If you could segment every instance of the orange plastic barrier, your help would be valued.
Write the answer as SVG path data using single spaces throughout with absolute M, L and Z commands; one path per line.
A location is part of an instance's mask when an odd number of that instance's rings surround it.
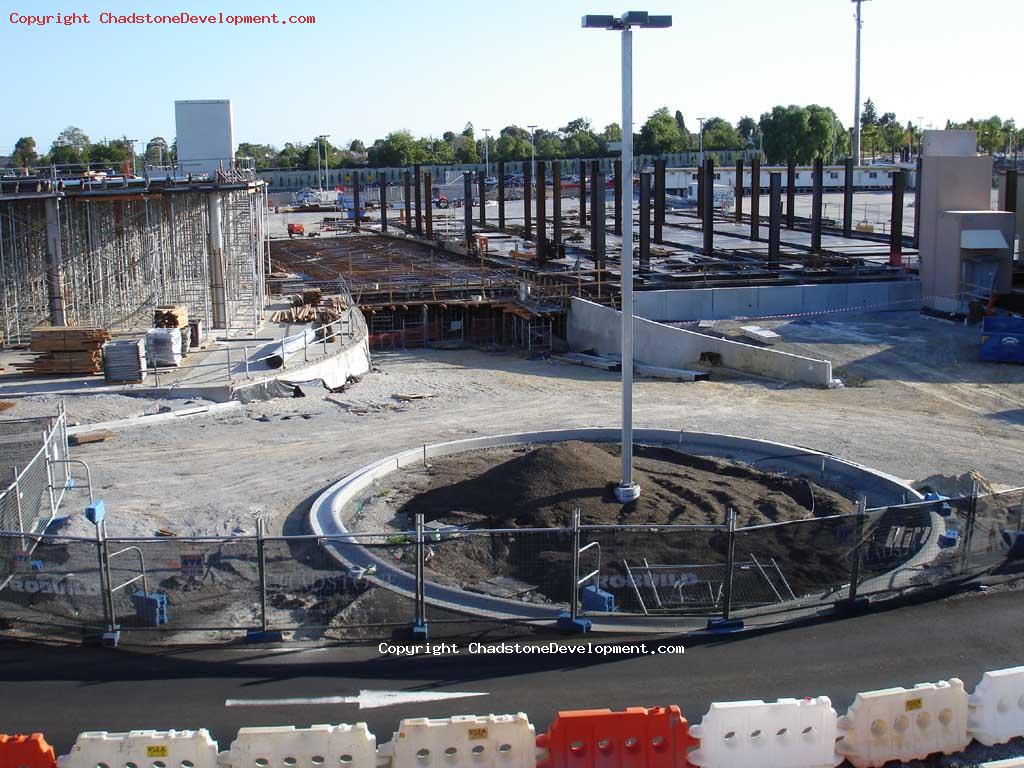
M 0 734 L 0 768 L 55 768 L 56 762 L 53 747 L 47 743 L 43 735 L 39 733 L 34 733 L 29 736 Z
M 644 708 L 640 707 L 628 708 L 623 712 L 607 710 L 587 710 L 560 712 L 545 734 L 537 735 L 536 743 L 540 751 L 537 762 L 538 768 L 685 768 L 689 766 L 688 753 L 699 745 L 699 741 L 689 736 L 687 722 L 677 705 L 666 707 Z

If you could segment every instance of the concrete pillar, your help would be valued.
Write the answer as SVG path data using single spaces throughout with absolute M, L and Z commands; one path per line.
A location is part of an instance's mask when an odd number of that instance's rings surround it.
M 45 200 L 48 263 L 46 272 L 48 289 L 49 321 L 53 327 L 63 327 L 67 325 L 67 321 L 63 291 L 63 254 L 58 200 L 54 197 L 50 197 Z M 220 281 L 223 288 L 223 269 L 222 267 Z M 221 253 L 221 266 L 223 261 Z
M 591 246 L 594 260 L 599 268 L 605 268 L 605 250 L 604 246 L 605 222 L 604 187 L 602 177 L 599 160 L 591 160 Z
M 463 202 L 464 214 L 465 241 L 467 248 L 471 247 L 473 239 L 473 224 L 472 213 L 473 199 L 472 176 L 472 172 L 464 172 L 463 176 L 464 182 L 464 198 Z
M 1018 171 L 1013 169 L 1005 171 L 1005 188 L 1003 210 L 1007 212 L 1016 213 L 1018 209 Z
M 404 188 L 404 199 L 405 225 L 406 231 L 410 232 L 413 230 L 412 215 L 412 177 L 410 171 L 406 170 L 403 172 Z
M 653 240 L 660 245 L 663 241 L 663 232 L 666 216 L 666 173 L 667 161 L 663 159 L 655 160 L 654 183 L 654 213 Z
M 385 172 L 379 172 L 378 177 L 380 206 L 381 226 L 381 232 L 388 232 L 388 202 L 387 198 L 388 186 L 387 178 Z
M 209 192 L 208 197 L 208 219 L 209 223 L 208 240 L 208 259 L 212 314 L 212 323 L 214 328 L 227 328 L 227 293 L 225 279 L 223 207 L 220 192 Z
M 531 198 L 532 194 L 532 165 L 525 163 L 523 165 L 523 198 L 524 220 L 523 237 L 528 240 L 532 238 L 533 234 L 532 229 L 532 215 L 531 206 L 532 202 Z
M 561 174 L 561 166 L 559 161 L 553 161 L 551 165 L 553 185 L 552 202 L 552 240 L 555 258 L 561 258 L 562 234 L 561 205 L 562 199 Z
M 797 180 L 797 166 L 794 158 L 787 161 L 787 197 L 786 220 L 786 229 L 793 230 L 795 226 L 795 203 Z
M 359 212 L 361 205 L 361 186 L 360 173 L 354 170 L 352 175 L 353 181 L 353 197 L 354 219 L 354 226 L 357 231 L 361 228 L 361 223 L 359 217 Z
M 536 221 L 537 235 L 536 239 L 538 256 L 542 263 L 546 254 L 547 242 L 546 217 L 546 164 L 542 161 L 538 161 L 536 171 Z
M 744 188 L 743 178 L 744 166 L 743 159 L 739 158 L 736 162 L 736 169 L 735 190 L 734 194 L 735 198 L 735 223 L 742 223 Z
M 421 195 L 422 183 L 420 165 L 416 164 L 413 171 L 415 186 L 415 232 L 418 237 L 422 237 L 423 233 L 422 210 L 422 199 Z
M 497 163 L 498 192 L 497 190 L 498 201 L 498 228 L 501 232 L 505 230 L 505 163 L 502 161 Z
M 759 241 L 760 237 L 760 215 L 759 211 L 761 190 L 760 171 L 760 158 L 754 158 L 751 162 L 751 172 L 750 237 L 752 241 Z
M 843 236 L 848 238 L 852 236 L 853 218 L 853 201 L 855 174 L 854 158 L 850 157 L 845 159 L 844 176 L 843 228 Z
M 613 230 L 615 235 L 621 236 L 622 232 L 623 198 L 623 184 L 622 165 L 621 160 L 616 159 L 613 164 L 614 186 L 614 211 Z
M 906 184 L 906 173 L 901 170 L 893 173 L 892 182 L 891 220 L 890 237 L 890 266 L 902 266 L 903 229 L 904 211 L 904 200 Z
M 697 168 L 697 200 L 696 202 L 698 219 L 703 219 L 704 213 L 704 207 L 703 202 L 704 198 L 705 178 L 705 173 L 703 165 Z
M 639 175 L 639 261 L 641 272 L 647 272 L 650 267 L 651 215 L 651 173 L 641 171 Z
M 479 213 L 479 225 L 481 230 L 486 229 L 486 177 L 484 171 L 478 171 L 478 191 Z
M 769 234 L 768 268 L 775 270 L 779 269 L 780 251 L 782 206 L 781 199 L 782 177 L 781 173 L 776 172 L 770 174 Z
M 426 236 L 429 240 L 433 238 L 432 214 L 433 208 L 432 181 L 432 177 L 431 173 L 427 172 L 423 174 L 424 182 L 425 220 Z
M 823 194 L 823 159 L 819 157 L 814 160 L 813 172 L 812 210 L 811 223 L 811 249 L 816 253 L 821 251 Z
M 922 199 L 923 177 L 923 158 L 919 155 L 916 161 L 915 190 L 915 200 L 914 221 L 913 244 L 915 249 L 920 249 L 920 243 Z
M 714 254 L 714 234 L 713 230 L 714 222 L 713 210 L 714 196 L 714 160 L 709 157 L 705 159 L 703 170 L 703 194 L 701 202 L 703 225 L 703 252 L 707 257 Z
M 579 166 L 579 227 L 587 227 L 587 169 L 585 160 L 579 159 Z

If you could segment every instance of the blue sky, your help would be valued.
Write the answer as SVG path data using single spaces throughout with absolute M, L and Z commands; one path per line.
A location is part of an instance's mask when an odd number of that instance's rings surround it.
M 7 67 L 0 133 L 0 153 L 7 154 L 19 136 L 33 135 L 43 150 L 68 123 L 82 128 L 92 138 L 174 136 L 174 99 L 232 99 L 236 140 L 281 144 L 327 133 L 334 142 L 376 138 L 397 127 L 435 136 L 471 121 L 478 129 L 533 124 L 556 128 L 578 115 L 590 118 L 597 128 L 618 119 L 619 42 L 616 34 L 579 28 L 582 13 L 619 13 L 627 9 L 595 0 L 444 0 L 435 4 L 418 0 L 295 0 L 231 2 L 81 2 L 76 6 L 30 0 L 6 5 L 0 21 L 0 50 Z M 674 28 L 635 33 L 635 114 L 638 122 L 662 104 L 682 111 L 692 131 L 698 116 L 756 117 L 777 103 L 817 103 L 832 106 L 847 125 L 852 120 L 854 25 L 850 0 L 662 0 L 649 11 L 674 14 Z M 1024 120 L 1024 105 L 1010 79 L 1020 71 L 1014 46 L 999 41 L 1024 29 L 1024 4 L 1017 0 L 874 0 L 865 3 L 863 95 L 902 119 L 944 125 L 945 120 L 997 114 Z M 101 12 L 314 14 L 317 24 L 258 27 L 101 26 L 97 17 Z M 92 16 L 91 25 L 30 27 L 10 23 L 9 14 L 49 14 L 76 10 Z

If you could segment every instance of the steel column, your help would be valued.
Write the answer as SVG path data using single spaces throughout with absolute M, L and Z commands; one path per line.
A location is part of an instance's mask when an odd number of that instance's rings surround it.
M 641 171 L 639 175 L 639 260 L 641 271 L 649 271 L 650 264 L 651 218 L 651 173 Z
M 591 248 L 596 265 L 600 269 L 604 269 L 605 263 L 604 235 L 605 231 L 605 208 L 603 196 L 604 189 L 600 182 L 601 173 L 599 161 L 591 160 Z
M 787 198 L 786 221 L 786 229 L 793 230 L 795 226 L 795 204 L 797 180 L 797 167 L 795 159 L 790 159 L 787 163 Z
M 697 207 L 697 213 L 698 219 L 703 219 L 704 213 L 704 206 L 703 202 L 704 198 L 705 176 L 704 166 L 698 166 L 697 171 L 697 199 L 696 203 Z
M 750 239 L 755 242 L 760 240 L 760 216 L 759 211 L 761 190 L 760 173 L 760 158 L 754 158 L 751 162 L 751 183 L 750 224 Z
M 770 176 L 769 226 L 768 268 L 776 271 L 779 267 L 780 258 L 781 198 L 782 174 L 774 171 Z
M 815 159 L 813 167 L 812 198 L 811 231 L 811 250 L 816 253 L 821 251 L 822 223 L 823 183 L 823 159 L 819 157 Z
M 853 202 L 855 171 L 854 158 L 850 157 L 845 159 L 844 176 L 843 229 L 843 236 L 847 238 L 852 237 L 853 219 Z
M 468 249 L 472 246 L 473 232 L 472 206 L 473 202 L 472 173 L 467 171 L 463 173 L 464 187 L 464 198 L 463 202 L 464 214 L 465 244 Z
M 546 218 L 546 165 L 542 160 L 536 163 L 536 223 L 537 235 L 536 240 L 538 260 L 542 265 L 546 258 L 547 241 Z
M 714 252 L 714 183 L 714 159 L 708 156 L 704 161 L 703 172 L 704 183 L 701 203 L 703 226 L 703 255 L 711 256 Z
M 484 172 L 478 170 L 478 191 L 479 213 L 479 226 L 482 232 L 486 227 L 486 215 L 485 211 L 486 195 L 486 176 Z
M 357 231 L 360 230 L 360 221 L 359 212 L 361 200 L 360 177 L 360 173 L 357 171 L 353 171 L 353 206 L 354 210 L 353 214 L 354 218 L 354 227 Z
M 914 228 L 913 237 L 913 246 L 916 250 L 920 248 L 921 214 L 921 209 L 923 181 L 923 158 L 919 155 L 916 161 L 915 192 Z
M 422 210 L 422 199 L 421 195 L 422 183 L 420 168 L 420 164 L 414 164 L 413 169 L 415 184 L 415 232 L 418 237 L 422 237 L 423 233 Z
M 388 184 L 385 172 L 378 172 L 379 193 L 381 214 L 381 232 L 388 232 L 388 202 L 387 198 Z
M 580 158 L 579 163 L 579 227 L 587 227 L 587 172 L 586 161 Z
M 744 162 L 742 158 L 736 159 L 735 200 L 735 219 L 736 223 L 742 223 L 744 190 L 743 177 Z
M 621 236 L 622 232 L 623 198 L 623 170 L 621 160 L 617 159 L 613 162 L 614 185 L 614 210 L 613 231 L 615 235 Z
M 890 225 L 890 266 L 902 266 L 903 227 L 904 211 L 904 201 L 906 182 L 906 172 L 901 170 L 893 173 L 892 180 L 892 195 Z
M 501 232 L 505 230 L 505 166 L 504 161 L 497 162 L 498 193 L 498 228 Z
M 404 190 L 405 229 L 409 232 L 413 231 L 412 212 L 412 176 L 410 171 L 407 170 L 403 172 Z
M 433 238 L 432 214 L 433 210 L 432 179 L 432 174 L 426 171 L 423 175 L 424 196 L 425 206 L 424 214 L 425 218 L 426 237 L 429 239 Z
M 532 213 L 531 209 L 532 199 L 532 165 L 523 163 L 523 200 L 524 218 L 523 237 L 528 240 L 532 239 Z
M 653 237 L 654 242 L 659 244 L 663 243 L 663 229 L 666 217 L 666 171 L 667 161 L 663 159 L 655 160 L 654 183 L 654 214 Z
M 561 258 L 562 240 L 562 231 L 561 208 L 562 197 L 561 178 L 561 168 L 560 161 L 552 161 L 551 168 L 553 185 L 552 200 L 552 230 L 553 258 Z

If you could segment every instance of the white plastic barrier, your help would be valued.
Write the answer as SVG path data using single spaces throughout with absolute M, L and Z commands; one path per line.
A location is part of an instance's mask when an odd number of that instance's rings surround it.
M 857 768 L 880 766 L 891 760 L 907 761 L 924 758 L 933 753 L 951 754 L 963 750 L 970 741 L 967 731 L 968 700 L 961 680 L 954 678 L 948 681 L 918 684 L 912 689 L 894 688 L 858 694 L 846 715 L 838 719 L 839 739 L 836 751 Z
M 713 703 L 699 725 L 690 726 L 689 734 L 700 740 L 700 747 L 689 755 L 689 762 L 702 768 L 746 768 L 750 766 L 761 768 L 832 768 L 843 760 L 835 754 L 837 715 L 828 696 L 812 699 L 781 699 L 774 703 L 751 701 Z
M 228 751 L 220 753 L 219 765 L 234 768 L 281 768 L 287 766 L 338 768 L 376 768 L 376 739 L 363 722 L 352 725 L 318 725 L 297 729 L 291 726 L 241 728 Z
M 57 762 L 60 768 L 217 768 L 217 746 L 206 729 L 174 731 L 134 730 L 129 732 L 113 733 L 102 731 L 80 733 L 69 754 L 60 756 Z
M 969 699 L 969 715 L 968 728 L 971 736 L 982 744 L 989 746 L 1004 743 L 1018 736 L 1024 736 L 1024 666 L 987 672 Z
M 391 768 L 536 768 L 536 743 L 535 730 L 524 713 L 513 715 L 461 716 L 439 719 L 415 718 L 402 720 L 390 743 L 381 746 L 379 753 L 382 757 L 391 756 Z

